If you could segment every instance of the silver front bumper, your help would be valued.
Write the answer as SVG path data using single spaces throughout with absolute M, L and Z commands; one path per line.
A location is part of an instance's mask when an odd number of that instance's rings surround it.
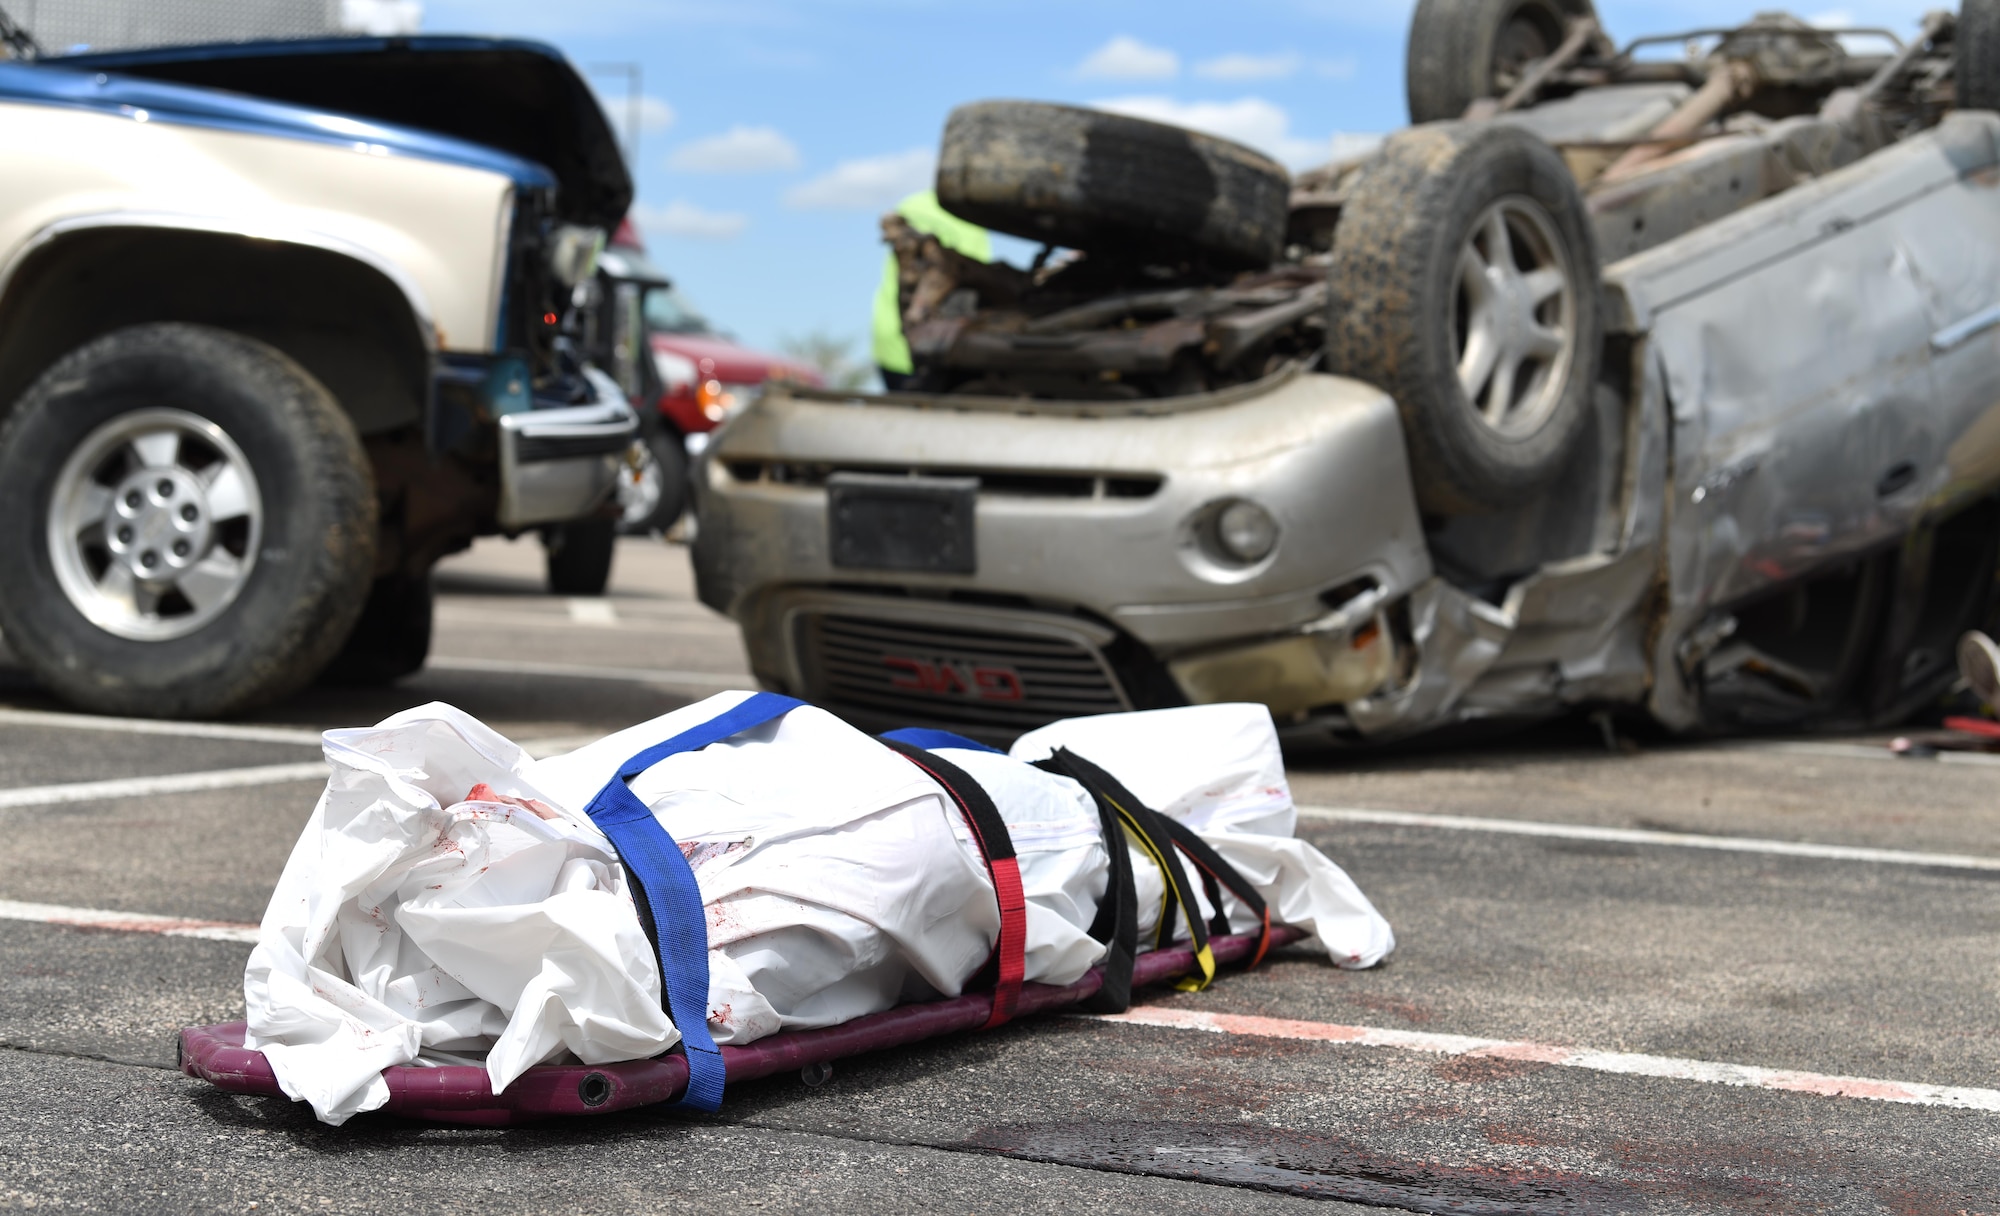
M 833 703 L 914 717 L 919 706 L 949 709 L 931 716 L 1000 727 L 1162 700 L 1132 686 L 1148 678 L 1178 684 L 1167 696 L 1200 701 L 1265 698 L 1235 673 L 1251 668 L 1279 673 L 1295 667 L 1299 646 L 1321 656 L 1323 680 L 1268 702 L 1315 705 L 1316 689 L 1380 680 L 1385 668 L 1377 652 L 1347 658 L 1375 620 L 1373 608 L 1406 595 L 1431 575 L 1395 407 L 1380 391 L 1344 378 L 1300 374 L 1203 401 L 1085 407 L 904 397 L 844 398 L 779 390 L 729 423 L 710 446 L 697 481 L 696 571 L 703 600 L 741 621 L 754 668 L 767 682 Z M 974 533 L 978 569 L 970 574 L 890 572 L 836 567 L 831 555 L 827 478 L 845 472 L 979 478 Z M 1237 497 L 1255 500 L 1280 521 L 1282 538 L 1268 559 L 1228 570 L 1203 557 L 1194 529 L 1215 504 Z
M 616 487 L 620 467 L 640 430 L 640 420 L 613 381 L 594 371 L 588 374 L 597 399 L 593 404 L 517 412 L 499 418 L 501 491 L 497 522 L 508 532 L 539 524 L 556 523 L 588 516 L 605 503 Z

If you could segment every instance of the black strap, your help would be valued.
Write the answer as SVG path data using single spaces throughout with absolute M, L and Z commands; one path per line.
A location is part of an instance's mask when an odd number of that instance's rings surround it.
M 1107 888 L 1089 931 L 1090 937 L 1106 945 L 1102 985 L 1095 995 L 1081 1007 L 1090 1013 L 1118 1013 L 1130 1008 L 1133 972 L 1137 953 L 1138 917 L 1134 877 L 1127 845 L 1128 836 L 1137 832 L 1112 795 L 1092 780 L 1103 773 L 1067 749 L 1060 749 L 1035 767 L 1076 781 L 1089 793 L 1098 809 L 1109 865 Z
M 1190 933 L 1198 954 L 1206 948 L 1210 937 L 1226 937 L 1232 932 L 1220 892 L 1225 887 L 1259 922 L 1259 944 L 1248 966 L 1260 964 L 1270 947 L 1271 917 L 1267 904 L 1253 884 L 1197 834 L 1180 822 L 1144 806 L 1126 787 L 1105 770 L 1065 749 L 1056 754 L 1064 758 L 1064 774 L 1073 776 L 1101 799 L 1107 798 L 1138 813 L 1134 816 L 1165 846 L 1160 851 L 1169 855 L 1176 848 L 1194 862 L 1214 914 L 1205 925 L 1198 924 L 1194 911 L 1196 905 L 1185 888 L 1184 874 L 1178 865 L 1167 867 L 1170 886 L 1169 906 L 1163 919 L 1160 945 L 1165 946 L 1171 927 L 1172 904 L 1175 893 L 1189 912 Z
M 1228 936 L 1231 931 L 1218 886 L 1226 888 L 1261 923 L 1259 948 L 1249 965 L 1254 966 L 1261 960 L 1269 945 L 1270 917 L 1266 902 L 1254 886 L 1230 863 L 1185 825 L 1162 814 L 1162 818 L 1175 845 L 1195 863 L 1214 912 L 1210 927 L 1215 936 Z
M 1017 1006 L 1024 965 L 1026 917 L 1017 856 L 1008 827 L 990 795 L 970 774 L 929 750 L 898 737 L 909 731 L 879 736 L 884 745 L 909 759 L 936 782 L 964 815 L 988 867 L 1000 907 L 1001 924 L 992 955 L 968 981 L 967 988 L 994 988 L 995 994 L 994 1026 L 1011 1019 Z
M 1169 826 L 1172 821 L 1147 807 L 1108 772 L 1078 754 L 1061 748 L 1056 755 L 1065 759 L 1073 776 L 1097 795 L 1111 801 L 1129 833 L 1139 838 L 1141 849 L 1153 856 L 1161 870 L 1165 888 L 1165 906 L 1156 934 L 1155 948 L 1166 948 L 1173 940 L 1174 918 L 1185 907 L 1197 952 L 1208 945 L 1207 925 L 1196 916 L 1197 906 L 1182 869 L 1173 862 L 1174 843 Z

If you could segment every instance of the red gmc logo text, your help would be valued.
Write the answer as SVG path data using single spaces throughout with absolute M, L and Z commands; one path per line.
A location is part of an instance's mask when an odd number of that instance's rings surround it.
M 896 656 L 884 656 L 883 665 L 898 673 L 890 682 L 896 689 L 932 695 L 991 701 L 1021 701 L 1024 696 L 1022 681 L 1015 671 L 1006 667 L 981 666 L 966 662 L 928 661 Z

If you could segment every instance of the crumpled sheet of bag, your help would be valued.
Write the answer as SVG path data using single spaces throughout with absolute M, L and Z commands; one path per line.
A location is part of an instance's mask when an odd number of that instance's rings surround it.
M 327 732 L 324 749 L 334 773 L 275 890 L 245 976 L 251 1047 L 263 1050 L 285 1091 L 334 1124 L 388 1100 L 381 1069 L 402 1064 L 483 1063 L 496 1094 L 533 1065 L 572 1058 L 590 1064 L 654 1057 L 680 1039 L 661 1007 L 659 969 L 613 851 L 582 810 L 627 757 L 722 713 L 751 694 L 728 692 L 540 763 L 470 716 L 438 703 L 397 714 L 373 729 Z M 711 1032 L 721 1045 L 842 1022 L 907 1001 L 957 995 L 989 956 L 999 923 L 986 867 L 958 810 L 916 766 L 825 712 L 805 707 L 726 742 L 657 763 L 631 783 L 691 861 L 708 918 Z M 1189 823 L 1260 887 L 1277 919 L 1311 928 L 1343 966 L 1373 965 L 1394 943 L 1383 920 L 1331 861 L 1290 836 L 1291 807 L 1274 734 L 1262 706 L 1163 711 L 1144 731 L 1106 732 L 1102 724 L 1138 714 L 1057 724 L 1022 739 L 1016 758 L 1064 744 L 1118 775 L 1142 800 Z M 1087 933 L 1108 874 L 1096 807 L 1081 787 L 1008 756 L 954 748 L 941 754 L 980 781 L 1010 825 L 1028 899 L 1027 980 L 1072 983 L 1104 954 Z M 1135 852 L 1144 944 L 1159 913 L 1160 875 Z M 1228 896 L 1232 924 L 1251 927 Z
M 1357 969 L 1375 966 L 1395 948 L 1392 928 L 1347 874 L 1314 846 L 1295 837 L 1296 815 L 1274 727 L 1266 707 L 1259 704 L 1220 704 L 1063 720 L 1024 735 L 1011 747 L 1010 756 L 1033 763 L 1064 747 L 1117 777 L 1141 803 L 1185 824 L 1236 868 L 1268 903 L 1271 920 L 1311 932 L 1337 966 Z M 1163 885 L 1157 869 L 1133 852 L 1142 944 L 1157 920 Z M 1246 911 L 1225 893 L 1225 909 L 1235 932 L 1256 928 Z M 1193 869 L 1181 858 L 1204 917 L 1211 912 Z

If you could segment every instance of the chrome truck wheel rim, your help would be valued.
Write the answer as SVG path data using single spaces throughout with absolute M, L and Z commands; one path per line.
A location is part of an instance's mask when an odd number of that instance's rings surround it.
M 1456 318 L 1459 381 L 1465 397 L 1486 427 L 1508 438 L 1534 434 L 1558 407 L 1574 360 L 1578 290 L 1566 251 L 1546 210 L 1528 197 L 1510 197 L 1494 203 L 1479 218 L 1460 253 L 1457 268 Z
M 649 445 L 640 441 L 620 467 L 617 494 L 617 499 L 621 509 L 621 523 L 626 526 L 635 526 L 650 518 L 659 505 L 663 491 L 662 470 Z
M 192 633 L 215 619 L 241 592 L 254 568 L 263 515 L 260 491 L 246 456 L 219 426 L 188 412 L 156 408 L 124 415 L 97 428 L 75 449 L 56 476 L 48 517 L 48 544 L 55 574 L 72 605 L 93 624 L 121 638 L 163 642 Z

